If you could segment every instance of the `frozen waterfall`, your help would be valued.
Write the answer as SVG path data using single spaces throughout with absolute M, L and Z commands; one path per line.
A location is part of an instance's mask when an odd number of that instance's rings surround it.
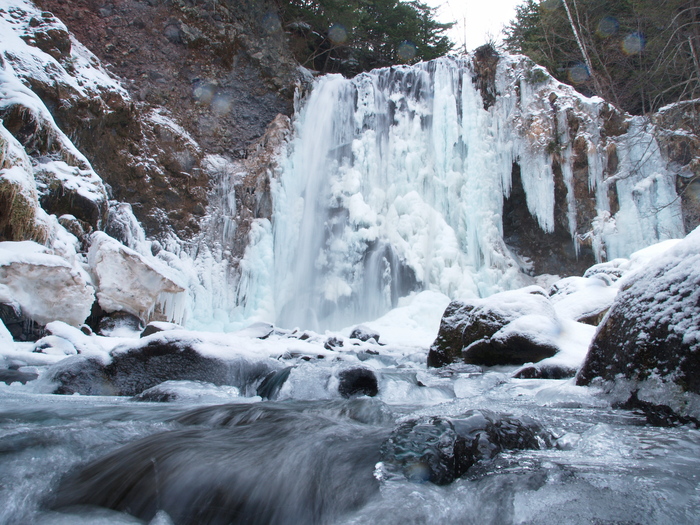
M 527 283 L 528 261 L 509 248 L 503 238 L 503 206 L 511 191 L 513 166 L 517 163 L 529 213 L 544 234 L 555 230 L 555 206 L 563 208 L 572 246 L 586 241 L 599 259 L 619 257 L 659 240 L 684 235 L 673 177 L 667 172 L 656 142 L 641 120 L 630 119 L 628 134 L 615 137 L 605 136 L 602 109 L 608 105 L 600 99 L 588 99 L 551 79 L 544 71 L 522 57 L 501 57 L 495 76 L 495 102 L 487 109 L 474 79 L 473 57 L 468 56 L 373 71 L 351 79 L 333 75 L 317 78 L 309 95 L 297 105 L 292 138 L 281 161 L 281 174 L 272 181 L 274 209 L 272 228 L 264 229 L 273 242 L 259 240 L 246 256 L 239 297 L 268 305 L 267 319 L 283 327 L 334 329 L 377 317 L 396 305 L 399 298 L 415 290 L 432 289 L 453 297 L 484 296 Z M 577 201 L 574 165 L 574 141 L 584 141 L 588 180 L 583 182 L 595 206 L 595 219 L 588 224 L 577 224 Z M 565 191 L 565 202 L 556 202 L 553 163 L 556 154 Z M 617 204 L 611 204 L 610 188 L 617 191 Z M 616 167 L 610 167 L 613 148 Z M 572 118 L 579 123 L 572 131 Z

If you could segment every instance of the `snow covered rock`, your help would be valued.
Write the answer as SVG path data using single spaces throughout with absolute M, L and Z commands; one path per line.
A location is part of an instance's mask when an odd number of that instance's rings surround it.
M 92 244 L 88 253 L 89 266 L 95 276 L 98 289 L 97 296 L 100 307 L 106 312 L 125 311 L 144 320 L 150 320 L 158 306 L 166 305 L 168 296 L 184 293 L 185 288 L 181 285 L 175 271 L 154 258 L 149 259 L 115 240 L 102 232 L 95 232 L 91 237 Z M 164 312 L 171 322 L 178 312 Z
M 365 325 L 357 325 L 351 332 L 349 337 L 352 338 L 358 339 L 361 341 L 366 342 L 373 338 L 376 343 L 379 343 L 380 334 L 376 331 L 371 329 Z
M 622 278 L 620 291 L 610 311 L 598 329 L 585 362 L 577 377 L 577 384 L 584 385 L 601 382 L 623 402 L 636 390 L 640 401 L 667 405 L 677 412 L 697 417 L 700 412 L 700 229 L 696 229 L 683 240 L 636 271 Z
M 554 355 L 561 349 L 556 341 L 560 328 L 560 322 L 544 290 L 538 287 L 527 287 L 522 289 L 496 294 L 484 299 L 474 299 L 471 304 L 453 304 L 446 310 L 438 337 L 430 350 L 427 363 L 443 365 L 460 359 L 469 364 L 490 366 L 536 362 Z
M 85 272 L 77 268 L 61 257 L 47 253 L 47 248 L 31 241 L 0 243 L 0 295 L 8 294 L 11 300 L 17 303 L 21 309 L 22 314 L 40 324 L 44 324 L 56 320 L 75 326 L 81 325 L 89 315 L 94 301 L 94 291 Z
M 550 290 L 550 298 L 555 310 L 560 317 L 577 321 L 597 326 L 614 301 L 618 289 L 606 273 L 598 273 L 588 277 L 568 277 L 553 284 Z
M 264 357 L 256 359 L 249 355 L 244 356 L 234 351 L 225 356 L 211 353 L 211 347 L 200 340 L 183 332 L 167 331 L 120 345 L 112 350 L 109 356 L 106 352 L 86 357 L 81 355 L 68 358 L 51 367 L 45 374 L 53 392 L 59 394 L 110 395 L 133 396 L 167 381 L 200 381 L 219 386 L 225 385 L 238 388 L 243 395 L 255 395 L 255 389 L 269 373 L 281 367 L 276 361 Z M 80 339 L 63 332 L 83 352 Z
M 457 301 L 453 301 L 446 308 L 440 323 L 440 326 L 436 340 L 432 345 L 429 351 L 427 363 L 429 367 L 439 367 L 447 365 L 456 361 L 461 360 L 461 351 L 463 347 L 462 340 L 462 335 L 466 326 L 470 321 L 469 315 L 476 306 L 474 304 Z
M 410 481 L 419 482 L 429 481 L 438 485 L 446 485 L 463 475 L 479 461 L 491 459 L 503 450 L 539 449 L 551 446 L 551 436 L 535 421 L 529 418 L 517 418 L 484 410 L 470 410 L 459 418 L 428 417 L 407 421 L 394 430 L 391 436 L 382 446 L 382 460 L 374 475 L 383 480 L 403 476 Z

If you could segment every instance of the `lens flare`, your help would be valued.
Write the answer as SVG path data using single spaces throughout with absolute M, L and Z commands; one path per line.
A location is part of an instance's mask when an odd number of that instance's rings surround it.
M 219 116 L 223 116 L 227 114 L 231 111 L 233 103 L 230 95 L 221 93 L 217 93 L 214 97 L 211 103 L 211 108 L 213 112 Z
M 405 41 L 398 46 L 397 53 L 399 60 L 404 62 L 408 62 L 412 60 L 416 57 L 417 51 L 416 45 L 409 41 Z
M 552 11 L 560 7 L 562 4 L 561 0 L 545 0 L 541 2 L 540 7 L 548 11 Z
M 281 31 L 282 27 L 281 22 L 277 14 L 273 13 L 268 13 L 263 17 L 262 24 L 262 29 L 267 35 L 271 35 L 280 31 Z
M 622 49 L 626 54 L 630 55 L 637 54 L 641 53 L 644 49 L 646 44 L 646 40 L 645 36 L 641 33 L 636 32 L 632 33 L 625 37 L 622 43 Z
M 346 42 L 348 37 L 347 32 L 343 26 L 339 24 L 334 24 L 329 28 L 328 35 L 329 39 L 335 44 L 342 44 Z
M 193 96 L 199 103 L 204 104 L 210 104 L 214 96 L 217 88 L 213 85 L 208 83 L 198 83 L 193 90 Z
M 616 18 L 609 16 L 602 18 L 599 23 L 597 29 L 597 33 L 599 36 L 607 38 L 615 34 L 619 29 L 619 22 Z
M 579 84 L 588 81 L 590 77 L 590 73 L 587 67 L 583 63 L 579 63 L 569 68 L 568 76 L 570 81 L 575 84 Z

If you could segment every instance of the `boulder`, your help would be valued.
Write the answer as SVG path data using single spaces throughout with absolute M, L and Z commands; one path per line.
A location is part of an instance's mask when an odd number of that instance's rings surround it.
M 19 382 L 23 385 L 38 378 L 38 374 L 36 372 L 19 370 L 20 367 L 15 365 L 7 368 L 0 368 L 0 382 L 4 382 L 5 384 L 10 385 L 15 382 Z
M 193 380 L 204 381 L 218 385 L 226 384 L 228 377 L 228 369 L 227 364 L 217 359 L 205 357 L 183 342 L 166 342 L 155 340 L 140 346 L 128 349 L 116 350 L 111 363 L 105 364 L 100 358 L 77 356 L 65 359 L 52 367 L 47 373 L 48 380 L 56 385 L 53 393 L 60 394 L 107 395 L 121 395 L 132 396 L 169 380 Z
M 161 294 L 181 294 L 186 289 L 180 284 L 174 270 L 154 258 L 148 258 L 125 246 L 102 232 L 94 232 L 91 237 L 91 245 L 88 255 L 90 269 L 94 275 L 98 286 L 97 298 L 101 308 L 106 312 L 124 311 L 136 316 L 143 320 L 149 320 L 161 298 Z
M 109 337 L 132 336 L 134 332 L 138 332 L 142 330 L 142 324 L 140 318 L 130 313 L 117 311 L 110 314 L 105 315 L 99 319 L 97 330 L 100 335 Z
M 586 277 L 569 277 L 558 281 L 552 285 L 549 292 L 550 298 L 556 312 L 559 317 L 597 326 L 609 309 L 619 289 L 614 284 L 616 280 L 611 278 L 610 274 L 606 273 L 601 270 Z
M 70 395 L 76 394 L 87 395 L 115 395 L 119 394 L 112 382 L 103 360 L 98 357 L 89 357 L 77 355 L 65 359 L 52 366 L 46 373 L 46 378 L 49 383 L 54 385 L 53 394 Z
M 167 402 L 182 401 L 219 403 L 229 401 L 240 396 L 237 388 L 232 386 L 224 387 L 218 387 L 212 384 L 200 381 L 167 381 L 145 390 L 133 398 L 138 401 L 153 402 Z
M 379 343 L 380 334 L 377 332 L 364 325 L 358 325 L 351 332 L 349 337 L 352 338 L 358 339 L 361 341 L 366 342 L 373 338 L 376 343 Z
M 185 329 L 179 324 L 163 322 L 154 321 L 149 323 L 143 330 L 140 335 L 141 338 L 146 337 L 155 333 L 166 331 Z
M 22 342 L 38 340 L 46 335 L 46 331 L 43 325 L 39 324 L 23 315 L 21 308 L 16 302 L 4 303 L 0 302 L 0 319 L 5 329 L 10 336 L 10 340 L 18 341 Z
M 159 339 L 152 339 L 141 345 L 120 351 L 114 350 L 112 362 L 105 368 L 119 395 L 133 396 L 168 380 L 179 380 L 204 381 L 218 386 L 228 383 L 229 377 L 227 364 L 221 360 L 204 356 L 195 350 L 188 341 L 170 341 Z
M 525 417 L 518 418 L 483 410 L 470 410 L 460 418 L 428 417 L 410 420 L 399 425 L 381 447 L 382 462 L 377 473 L 381 479 L 405 478 L 415 482 L 431 482 L 437 485 L 446 485 L 463 475 L 479 461 L 491 459 L 503 450 L 533 449 L 537 450 L 551 446 L 551 435 L 532 419 Z
M 559 320 L 544 290 L 536 286 L 500 293 L 484 299 L 476 299 L 469 303 L 452 302 L 443 316 L 439 333 L 429 352 L 428 366 L 441 366 L 458 361 L 470 364 L 487 366 L 524 364 L 539 361 L 554 355 L 560 350 L 556 341 L 559 330 Z
M 437 337 L 429 350 L 427 366 L 432 367 L 441 367 L 461 360 L 462 340 L 462 335 L 466 326 L 470 321 L 469 315 L 477 305 L 459 301 L 453 301 L 447 307 L 442 317 Z
M 622 400 L 636 392 L 640 400 L 670 407 L 681 414 L 697 417 L 700 412 L 700 311 L 700 229 L 696 229 L 683 240 L 636 271 L 622 278 L 620 291 L 603 323 L 599 326 L 585 361 L 575 380 L 580 385 L 600 383 Z
M 0 301 L 5 302 L 5 295 L 19 306 L 23 316 L 42 325 L 55 320 L 62 321 L 70 325 L 79 326 L 84 323 L 90 313 L 95 296 L 94 291 L 85 272 L 70 263 L 62 257 L 48 253 L 46 248 L 32 241 L 0 242 Z
M 375 397 L 378 393 L 378 383 L 377 378 L 373 371 L 362 367 L 358 367 L 343 370 L 338 373 L 339 384 L 338 391 L 342 397 L 347 398 L 366 395 L 364 396 Z
M 257 389 L 257 395 L 265 399 L 276 399 L 280 390 L 288 378 L 293 367 L 287 367 L 283 369 L 274 371 L 269 373 L 260 384 Z

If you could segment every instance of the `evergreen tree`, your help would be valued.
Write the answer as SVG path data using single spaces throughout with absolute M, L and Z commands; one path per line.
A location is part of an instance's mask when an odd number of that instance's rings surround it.
M 292 47 L 301 65 L 323 72 L 339 72 L 349 76 L 374 68 L 431 59 L 448 53 L 454 46 L 444 33 L 452 24 L 437 23 L 434 18 L 434 9 L 418 1 L 382 0 L 278 0 L 283 25 L 292 37 Z

